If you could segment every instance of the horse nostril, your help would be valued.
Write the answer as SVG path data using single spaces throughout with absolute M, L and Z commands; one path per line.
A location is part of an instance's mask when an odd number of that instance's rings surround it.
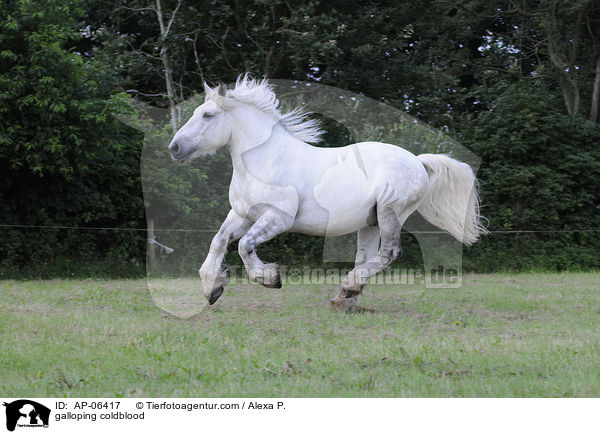
M 170 148 L 171 153 L 175 155 L 178 154 L 179 154 L 180 150 L 181 150 L 179 145 L 175 142 L 171 144 L 169 148 Z

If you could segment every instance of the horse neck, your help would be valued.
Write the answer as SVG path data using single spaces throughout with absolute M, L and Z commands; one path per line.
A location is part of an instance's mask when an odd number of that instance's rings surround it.
M 249 110 L 236 110 L 230 112 L 233 122 L 231 138 L 229 142 L 229 151 L 232 159 L 234 170 L 241 174 L 245 173 L 247 168 L 242 160 L 242 156 L 249 151 L 260 146 L 260 152 L 264 153 L 265 157 L 272 158 L 284 152 L 289 152 L 290 142 L 297 141 L 284 127 L 270 116 L 255 109 Z

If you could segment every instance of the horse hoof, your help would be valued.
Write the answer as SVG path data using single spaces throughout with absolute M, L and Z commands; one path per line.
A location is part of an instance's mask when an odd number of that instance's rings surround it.
M 281 280 L 279 266 L 276 264 L 267 264 L 262 271 L 262 276 L 257 278 L 257 282 L 268 288 L 276 288 L 278 289 L 282 287 L 282 282 Z
M 273 281 L 268 283 L 263 283 L 264 286 L 268 288 L 276 288 L 278 289 L 282 287 L 282 284 L 280 276 L 278 272 Z
M 209 300 L 209 305 L 213 305 L 222 294 L 224 290 L 223 286 L 220 286 L 212 290 Z

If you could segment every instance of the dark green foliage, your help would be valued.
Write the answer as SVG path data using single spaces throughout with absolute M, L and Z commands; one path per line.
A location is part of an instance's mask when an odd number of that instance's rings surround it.
M 464 124 L 461 130 L 462 142 L 482 158 L 483 162 L 478 175 L 482 183 L 483 212 L 490 221 L 490 229 L 497 231 L 541 231 L 533 233 L 511 234 L 492 234 L 470 249 L 469 260 L 475 269 L 495 270 L 494 262 L 511 269 L 549 268 L 554 269 L 588 268 L 597 266 L 600 247 L 600 232 L 592 232 L 600 226 L 597 193 L 600 189 L 600 130 L 597 125 L 582 118 L 573 118 L 563 113 L 559 98 L 542 86 L 528 82 L 505 87 L 493 102 L 493 109 Z
M 48 1 L 3 2 L 3 14 L 0 24 L 0 43 L 2 47 L 0 85 L 0 222 L 4 224 L 78 226 L 139 227 L 143 214 L 138 165 L 141 138 L 111 115 L 125 105 L 123 98 L 113 90 L 98 86 L 104 79 L 102 70 L 73 48 L 83 36 L 77 31 L 84 16 L 83 2 Z M 135 232 L 123 233 L 116 237 L 94 231 L 68 231 L 56 229 L 22 229 L 1 227 L 2 241 L 0 251 L 1 273 L 5 275 L 18 274 L 21 267 L 56 270 L 56 262 L 66 263 L 65 258 L 73 258 L 73 264 L 68 271 L 81 272 L 75 258 L 84 264 L 110 257 L 112 265 L 139 260 L 144 244 L 144 235 Z
M 594 2 L 534 1 L 523 2 L 471 0 L 460 2 L 313 1 L 295 3 L 259 0 L 194 2 L 183 0 L 167 37 L 161 37 L 156 11 L 140 8 L 155 7 L 156 1 L 130 0 L 121 2 L 0 0 L 0 224 L 72 227 L 113 227 L 136 230 L 101 230 L 0 227 L 0 276 L 103 275 L 136 275 L 145 272 L 146 223 L 139 164 L 144 135 L 117 120 L 111 113 L 132 113 L 125 101 L 132 97 L 163 108 L 199 93 L 203 80 L 232 82 L 242 71 L 277 78 L 313 81 L 357 92 L 381 100 L 447 132 L 483 159 L 479 175 L 482 181 L 483 214 L 489 218 L 491 231 L 541 230 L 550 232 L 492 234 L 466 251 L 465 265 L 468 270 L 596 268 L 600 262 L 597 230 L 599 226 L 600 135 L 598 124 L 588 121 L 600 46 L 597 36 L 600 9 Z M 155 227 L 218 228 L 228 209 L 224 184 L 225 151 L 203 162 L 182 168 L 193 172 L 191 177 L 172 176 L 168 158 L 149 168 L 151 175 L 143 186 L 172 207 L 151 203 L 147 213 L 156 216 Z M 296 265 L 321 262 L 323 239 L 287 233 L 260 248 L 265 259 Z M 325 119 L 327 146 L 337 146 L 353 139 L 336 121 Z M 176 96 L 166 98 L 164 67 L 159 55 L 161 48 L 167 50 Z M 420 265 L 420 248 L 409 234 L 404 241 L 406 266 Z M 145 150 L 161 157 L 171 134 L 167 125 Z M 200 251 L 170 260 L 181 260 L 180 272 L 195 272 L 202 260 Z M 178 0 L 161 0 L 163 19 L 168 22 Z M 578 115 L 566 112 L 566 93 L 572 100 L 580 93 Z M 193 235 L 161 233 L 161 241 L 180 243 Z M 559 59 L 573 60 L 578 69 L 561 70 Z M 239 263 L 236 255 L 230 253 L 228 263 Z M 581 30 L 577 28 L 577 16 L 583 16 Z

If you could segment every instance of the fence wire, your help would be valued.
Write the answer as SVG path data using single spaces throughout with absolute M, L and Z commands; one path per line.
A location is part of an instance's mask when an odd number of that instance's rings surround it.
M 69 226 L 55 225 L 28 225 L 6 224 L 0 224 L 0 228 L 18 228 L 57 229 L 90 230 L 125 231 L 134 231 L 147 232 L 151 229 L 145 228 L 108 227 Z M 600 229 L 567 229 L 563 230 L 493 230 L 488 233 L 495 234 L 532 233 L 575 233 L 600 232 Z M 153 231 L 174 232 L 183 232 L 216 233 L 220 229 L 181 229 L 159 228 L 154 228 Z M 438 234 L 447 233 L 444 231 L 410 231 L 410 233 L 421 234 Z

